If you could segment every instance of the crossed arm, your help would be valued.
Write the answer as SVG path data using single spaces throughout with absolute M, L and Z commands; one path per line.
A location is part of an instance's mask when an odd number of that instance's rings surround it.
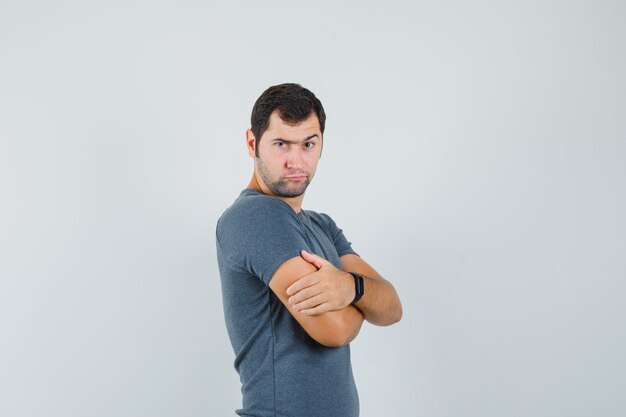
M 325 346 L 334 347 L 345 345 L 354 339 L 358 333 L 364 319 L 374 324 L 384 326 L 398 322 L 402 316 L 402 307 L 398 296 L 393 286 L 357 255 L 350 254 L 340 257 L 341 269 L 337 269 L 329 262 L 318 256 L 303 251 L 300 257 L 295 257 L 282 264 L 271 279 L 269 285 L 294 317 L 311 337 Z M 354 281 L 352 275 L 345 271 L 360 273 L 364 278 L 365 294 L 357 304 L 351 305 L 355 295 Z

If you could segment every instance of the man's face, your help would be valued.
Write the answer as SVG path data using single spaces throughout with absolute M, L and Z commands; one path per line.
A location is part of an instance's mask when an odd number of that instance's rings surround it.
M 258 158 L 254 154 L 254 150 L 250 148 L 250 138 L 248 140 L 250 155 L 255 157 L 256 166 L 259 179 L 275 196 L 293 198 L 303 194 L 314 175 L 321 154 L 322 144 L 322 135 L 317 117 L 314 113 L 307 119 L 295 125 L 286 124 L 275 111 L 270 117 L 268 127 L 259 141 L 258 148 Z

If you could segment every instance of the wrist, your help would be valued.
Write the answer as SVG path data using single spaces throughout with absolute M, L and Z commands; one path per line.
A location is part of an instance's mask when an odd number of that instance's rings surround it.
M 363 297 L 365 288 L 364 287 L 364 279 L 360 274 L 352 272 L 349 272 L 353 278 L 354 286 L 354 297 L 351 303 L 350 304 L 354 305 L 358 303 L 361 299 Z

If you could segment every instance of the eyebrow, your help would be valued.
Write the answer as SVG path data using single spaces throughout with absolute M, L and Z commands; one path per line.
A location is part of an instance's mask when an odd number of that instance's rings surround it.
M 304 143 L 314 138 L 318 138 L 320 137 L 316 134 L 313 134 L 313 135 L 306 137 L 306 138 L 299 141 L 291 141 L 286 139 L 280 138 L 276 138 L 272 139 L 273 142 L 278 141 L 280 141 L 285 142 L 289 144 L 293 144 Z

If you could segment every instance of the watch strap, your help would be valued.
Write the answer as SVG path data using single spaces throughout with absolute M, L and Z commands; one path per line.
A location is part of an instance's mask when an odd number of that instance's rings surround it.
M 354 280 L 355 286 L 355 297 L 351 304 L 355 304 L 356 303 L 361 299 L 364 294 L 364 280 L 362 276 L 360 274 L 352 272 L 348 272 L 353 276 Z

